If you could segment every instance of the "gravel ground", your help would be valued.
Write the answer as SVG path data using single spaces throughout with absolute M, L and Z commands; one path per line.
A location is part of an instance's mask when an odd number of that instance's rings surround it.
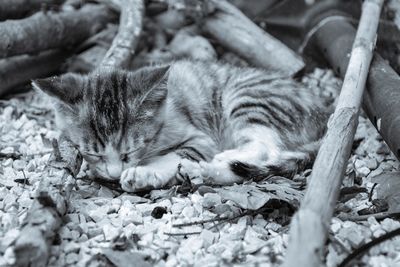
M 252 184 L 220 188 L 201 186 L 193 192 L 183 187 L 175 187 L 169 190 L 156 190 L 144 196 L 125 193 L 88 180 L 84 165 L 78 178 L 76 187 L 71 196 L 67 215 L 57 237 L 52 246 L 49 266 L 248 266 L 278 266 L 282 261 L 288 241 L 288 224 L 292 213 L 303 193 L 292 188 L 306 180 L 311 171 L 307 170 L 294 178 L 296 182 L 284 181 L 272 192 L 259 191 L 271 185 L 259 186 Z M 373 239 L 400 227 L 400 222 L 386 215 L 400 210 L 399 191 L 399 163 L 370 122 L 361 114 L 352 155 L 349 160 L 340 200 L 330 227 L 329 243 L 326 247 L 326 266 L 337 266 L 351 251 Z M 10 100 L 0 100 L 0 266 L 9 266 L 16 260 L 11 246 L 19 232 L 19 228 L 32 202 L 35 188 L 41 178 L 45 179 L 45 169 L 52 151 L 51 140 L 58 137 L 49 101 L 32 92 L 17 96 Z M 400 266 L 400 238 L 394 238 L 371 249 L 352 266 Z M 317 69 L 303 80 L 314 90 L 326 89 L 322 92 L 328 101 L 335 95 L 341 82 L 330 71 Z M 395 12 L 395 21 L 400 25 L 400 0 L 391 0 L 388 4 Z M 286 200 L 272 205 L 270 199 Z M 261 206 L 268 209 L 255 211 Z
M 181 192 L 175 188 L 171 190 L 158 190 L 142 197 L 117 191 L 87 179 L 82 170 L 70 200 L 69 210 L 59 234 L 51 248 L 50 266 L 108 266 L 110 260 L 117 266 L 126 266 L 135 259 L 137 266 L 272 266 L 281 263 L 288 240 L 288 206 L 271 208 L 267 213 L 242 215 L 245 205 L 253 205 L 250 200 L 228 197 L 214 188 L 204 186 L 193 192 Z M 12 264 L 14 256 L 10 246 L 19 232 L 18 228 L 26 214 L 27 209 L 32 202 L 32 195 L 36 184 L 42 177 L 52 149 L 50 140 L 57 137 L 49 102 L 34 93 L 28 93 L 0 103 L 0 266 Z M 391 153 L 369 121 L 361 115 L 356 137 L 357 147 L 350 158 L 344 185 L 349 188 L 365 188 L 363 192 L 350 194 L 338 204 L 337 212 L 339 217 L 345 215 L 357 218 L 358 211 L 373 206 L 368 194 L 374 183 L 373 178 L 387 172 L 398 170 L 399 163 Z M 355 248 L 399 226 L 399 222 L 389 218 L 378 221 L 371 216 L 363 221 L 332 219 L 330 241 L 327 247 L 327 266 L 334 266 Z M 371 249 L 368 255 L 362 258 L 362 263 L 368 266 L 400 266 L 400 239 L 396 238 Z M 318 69 L 303 80 L 315 89 L 321 87 L 329 88 L 324 92 L 329 99 L 341 83 L 330 72 Z M 176 227 L 176 224 L 200 221 L 210 219 L 215 221 L 186 226 Z M 305 178 L 310 172 L 306 171 L 296 178 Z M 220 222 L 215 218 L 234 218 Z M 372 199 L 378 198 L 374 189 Z

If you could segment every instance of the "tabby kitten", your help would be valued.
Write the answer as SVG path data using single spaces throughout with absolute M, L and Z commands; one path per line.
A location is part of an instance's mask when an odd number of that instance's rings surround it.
M 87 75 L 70 74 L 34 81 L 32 85 L 55 99 L 56 121 L 59 128 L 78 148 L 96 175 L 106 179 L 119 180 L 123 189 L 131 192 L 151 188 L 159 188 L 176 181 L 176 172 L 192 177 L 200 174 L 211 183 L 230 184 L 248 179 L 260 179 L 273 175 L 291 175 L 312 162 L 325 129 L 327 118 L 322 99 L 310 92 L 305 86 L 279 74 L 252 68 L 239 68 L 234 66 L 208 62 L 179 61 L 167 66 L 146 67 L 134 72 L 106 68 L 97 70 Z

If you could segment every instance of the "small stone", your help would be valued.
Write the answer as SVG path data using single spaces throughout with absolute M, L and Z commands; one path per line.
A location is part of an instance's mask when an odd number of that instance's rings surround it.
M 111 205 L 109 207 L 108 214 L 113 213 L 118 213 L 119 210 L 122 204 L 122 200 L 118 198 L 113 198 L 111 201 Z
M 377 238 L 385 234 L 386 232 L 382 229 L 375 229 L 377 230 L 373 231 L 373 237 Z
M 182 211 L 182 215 L 186 217 L 187 218 L 191 218 L 195 217 L 195 211 L 193 207 L 192 206 L 189 206 L 185 207 Z
M 67 228 L 69 227 L 64 226 L 60 228 L 59 233 L 60 237 L 63 239 L 72 239 L 72 237 L 70 229 Z
M 80 223 L 79 214 L 75 213 L 68 213 L 70 214 L 66 214 L 65 217 L 67 222 L 71 222 L 75 224 L 79 224 Z
M 98 222 L 102 220 L 103 218 L 107 216 L 107 214 L 109 207 L 105 206 L 96 206 L 98 207 L 94 209 L 90 209 L 88 212 L 89 216 L 96 222 Z
M 79 258 L 77 253 L 71 253 L 67 254 L 65 259 L 67 264 L 71 265 L 77 262 L 78 262 L 78 260 Z
M 78 240 L 80 236 L 81 235 L 79 231 L 75 230 L 72 230 L 71 232 L 72 240 Z
M 7 147 L 5 148 L 1 150 L 0 149 L 0 153 L 7 154 L 11 154 L 15 153 L 15 151 L 14 147 Z
M 218 240 L 219 234 L 220 233 L 215 233 L 207 229 L 203 229 L 200 235 L 200 237 L 203 241 L 203 247 L 206 248 L 207 248 L 213 244 Z
M 111 198 L 115 197 L 114 196 L 113 191 L 108 188 L 104 186 L 101 186 L 99 191 L 98 192 L 98 197 Z
M 111 225 L 104 225 L 102 229 L 103 229 L 103 233 L 105 238 L 105 240 L 110 241 L 119 236 L 121 232 L 121 229 L 114 227 Z
M 367 167 L 362 167 L 359 169 L 357 169 L 357 173 L 362 177 L 365 177 L 371 172 L 369 168 Z
M 204 196 L 203 202 L 202 204 L 204 208 L 211 208 L 217 206 L 215 205 L 221 204 L 221 196 L 219 194 L 215 193 L 206 193 Z
M 374 177 L 379 175 L 383 173 L 383 170 L 380 168 L 378 168 L 370 172 L 369 177 L 373 178 Z
M 32 160 L 30 161 L 29 162 L 26 167 L 26 170 L 29 172 L 34 172 L 36 168 L 36 165 L 34 161 Z
M 4 207 L 6 211 L 12 207 L 13 206 L 18 206 L 18 204 L 16 200 L 17 200 L 17 197 L 15 195 L 11 194 L 7 194 L 4 198 L 3 201 Z
M 82 234 L 78 240 L 80 243 L 84 242 L 88 240 L 88 236 L 86 234 Z
M 158 206 L 156 207 L 155 207 L 151 213 L 151 216 L 156 219 L 159 219 L 163 217 L 163 215 L 167 213 L 167 211 L 165 207 Z
M 375 170 L 378 166 L 378 163 L 376 159 L 372 158 L 368 159 L 366 163 L 368 168 L 371 170 Z
M 103 232 L 104 231 L 100 228 L 98 227 L 94 227 L 92 228 L 88 228 L 87 234 L 89 238 L 93 238 L 94 237 L 102 234 Z
M 359 169 L 366 166 L 366 162 L 365 162 L 362 160 L 357 159 L 356 161 L 355 159 L 354 165 L 356 169 Z
M 75 252 L 79 252 L 80 248 L 80 244 L 73 242 L 67 242 L 63 249 L 66 254 L 68 253 Z
M 30 207 L 33 201 L 33 200 L 30 196 L 30 192 L 28 191 L 24 191 L 18 199 L 18 203 L 19 203 L 21 207 L 28 208 Z
M 11 167 L 13 162 L 13 159 L 10 158 L 6 159 L 6 160 L 2 162 L 2 166 L 5 167 Z
M 171 207 L 171 212 L 174 214 L 180 214 L 186 205 L 185 203 L 181 202 L 176 202 L 178 203 L 173 203 Z
M 333 233 L 337 233 L 341 228 L 341 224 L 339 223 L 332 223 L 331 226 L 331 230 Z
M 23 160 L 22 160 L 16 159 L 18 160 L 14 160 L 12 165 L 14 169 L 18 170 L 19 171 L 24 170 L 25 166 L 26 166 L 26 162 Z

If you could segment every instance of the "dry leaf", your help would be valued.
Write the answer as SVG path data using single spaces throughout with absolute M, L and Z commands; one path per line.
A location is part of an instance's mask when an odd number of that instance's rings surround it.
M 381 174 L 372 178 L 372 181 L 379 184 L 377 188 L 377 198 L 386 200 L 389 206 L 389 212 L 400 212 L 400 172 L 385 172 Z

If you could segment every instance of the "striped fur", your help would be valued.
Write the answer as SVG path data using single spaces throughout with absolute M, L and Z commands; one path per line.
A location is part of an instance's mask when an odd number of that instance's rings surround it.
M 128 191 L 161 187 L 173 181 L 178 168 L 189 175 L 200 174 L 213 183 L 224 184 L 279 174 L 292 174 L 312 161 L 325 130 L 327 115 L 319 97 L 311 94 L 303 85 L 281 75 L 251 68 L 242 68 L 210 62 L 177 61 L 169 66 L 147 67 L 134 72 L 112 69 L 101 69 L 87 75 L 72 74 L 35 81 L 33 86 L 56 99 L 56 114 L 57 124 L 61 131 L 76 144 L 96 174 L 107 179 L 119 179 L 123 188 Z

